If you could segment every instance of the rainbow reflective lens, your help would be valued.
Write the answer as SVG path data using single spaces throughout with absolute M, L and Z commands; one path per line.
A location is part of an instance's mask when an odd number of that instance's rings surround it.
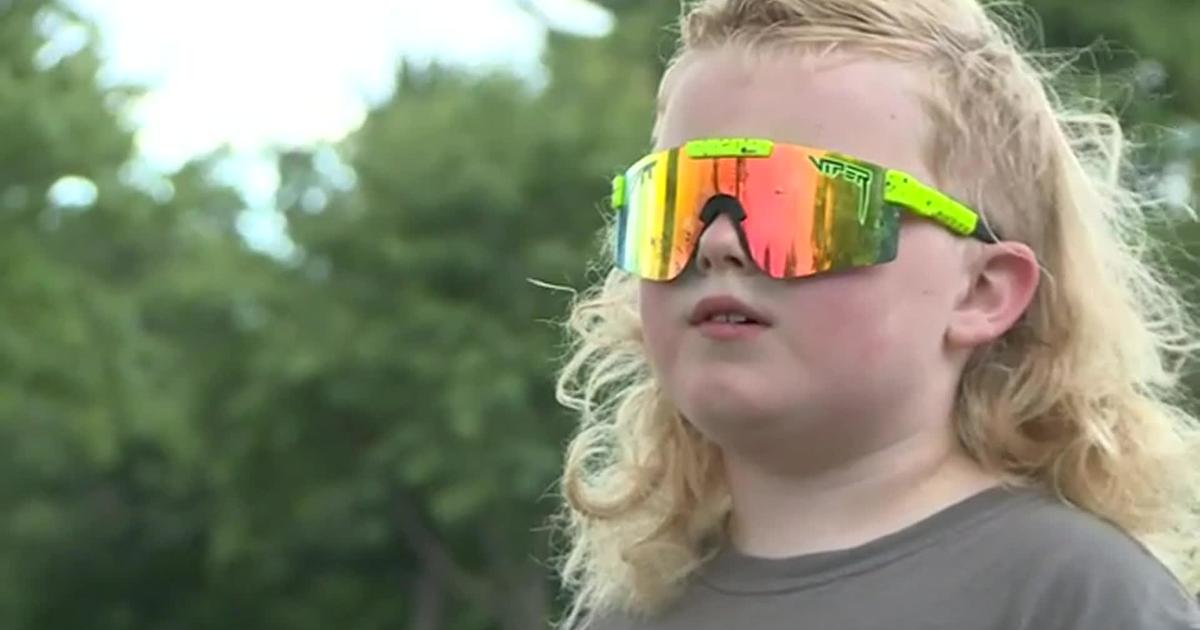
M 612 207 L 617 210 L 615 256 L 617 267 L 648 280 L 667 281 L 676 278 L 693 260 L 698 239 L 705 228 L 721 214 L 728 214 L 737 226 L 743 247 L 757 266 L 770 277 L 783 279 L 879 264 L 894 260 L 897 251 L 901 209 L 934 220 L 956 233 L 994 243 L 995 239 L 971 209 L 904 173 L 833 152 L 757 139 L 719 138 L 694 141 L 647 155 L 613 180 Z

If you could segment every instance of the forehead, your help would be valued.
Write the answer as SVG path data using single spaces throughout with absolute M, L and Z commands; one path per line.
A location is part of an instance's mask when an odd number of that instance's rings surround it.
M 904 170 L 930 182 L 923 155 L 929 123 L 920 98 L 924 90 L 919 73 L 898 63 L 868 56 L 834 53 L 823 55 L 796 50 L 750 55 L 731 47 L 688 53 L 668 76 L 664 94 L 666 101 L 659 121 L 657 147 L 677 146 L 689 140 L 706 137 L 759 137 L 837 151 L 893 168 Z

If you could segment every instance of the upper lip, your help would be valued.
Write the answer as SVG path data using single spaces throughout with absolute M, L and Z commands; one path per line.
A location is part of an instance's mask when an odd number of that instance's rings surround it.
M 765 325 L 770 323 L 766 316 L 733 297 L 726 295 L 706 297 L 697 303 L 689 318 L 689 324 L 697 325 L 714 317 L 721 314 L 739 314 L 756 323 Z

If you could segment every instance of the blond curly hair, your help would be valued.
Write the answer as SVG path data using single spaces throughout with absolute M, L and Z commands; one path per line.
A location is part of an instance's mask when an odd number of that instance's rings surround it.
M 987 211 L 985 219 L 1007 238 L 1028 244 L 1038 255 L 1044 276 L 1027 314 L 1004 337 L 977 352 L 962 375 L 955 417 L 959 437 L 976 461 L 1013 484 L 1042 484 L 1062 499 L 1114 523 L 1149 546 L 1193 588 L 1200 586 L 1197 421 L 1184 407 L 1179 375 L 1181 359 L 1193 348 L 1196 328 L 1170 278 L 1154 263 L 1145 214 L 1153 202 L 1130 185 L 1126 140 L 1118 120 L 1093 100 L 1068 101 L 1050 86 L 1069 64 L 1049 55 L 1034 56 L 1018 37 L 1021 12 L 1001 12 L 972 0 L 701 0 L 686 6 L 681 21 L 681 45 L 660 86 L 659 111 L 671 96 L 671 70 L 695 52 L 729 46 L 765 55 L 778 50 L 838 48 L 918 66 L 931 75 L 931 90 L 922 96 L 935 129 L 925 152 L 931 169 L 949 193 Z M 575 299 L 568 323 L 575 345 L 558 381 L 558 400 L 580 414 L 581 426 L 568 448 L 561 487 L 565 498 L 560 524 L 567 543 L 559 569 L 572 601 L 564 625 L 573 627 L 606 610 L 650 612 L 668 604 L 710 552 L 731 508 L 719 450 L 682 419 L 650 374 L 638 313 L 637 280 L 615 271 Z

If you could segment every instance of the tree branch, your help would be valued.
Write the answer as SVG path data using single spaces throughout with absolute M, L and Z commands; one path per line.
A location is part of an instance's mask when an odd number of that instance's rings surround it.
M 444 583 L 429 571 L 424 571 L 419 578 L 413 615 L 409 627 L 413 630 L 438 630 L 442 625 L 442 614 L 444 599 Z
M 415 501 L 401 493 L 397 493 L 395 501 L 396 521 L 402 536 L 424 565 L 429 576 L 449 586 L 456 592 L 469 599 L 477 602 L 498 616 L 502 612 L 496 597 L 486 580 L 479 578 L 456 562 L 446 546 L 422 520 L 417 511 Z
M 549 30 L 552 29 L 552 21 L 541 8 L 539 8 L 534 0 L 510 0 L 516 8 L 529 15 L 540 23 L 540 25 Z

